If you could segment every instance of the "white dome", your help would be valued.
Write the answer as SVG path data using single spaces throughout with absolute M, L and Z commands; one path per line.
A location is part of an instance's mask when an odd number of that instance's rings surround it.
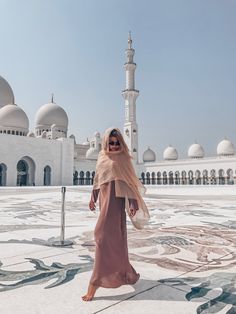
M 148 148 L 143 154 L 143 162 L 152 162 L 156 161 L 156 155 L 154 151 L 150 149 L 150 147 L 148 147 Z
M 0 108 L 4 106 L 4 105 L 13 104 L 14 104 L 14 95 L 12 89 L 9 84 L 4 78 L 0 76 Z
M 92 147 L 91 147 L 87 150 L 86 154 L 86 158 L 89 159 L 93 160 L 97 160 L 99 152 L 96 148 Z
M 30 131 L 27 135 L 27 137 L 35 137 L 35 136 L 34 132 Z
M 55 103 L 51 102 L 44 105 L 40 107 L 36 114 L 36 128 L 39 126 L 51 127 L 54 123 L 57 127 L 61 127 L 67 130 L 68 126 L 68 117 L 64 109 Z
M 100 139 L 100 134 L 97 130 L 94 134 L 94 137 L 99 137 Z
M 217 154 L 223 156 L 227 156 L 236 154 L 235 153 L 235 148 L 233 144 L 230 140 L 226 139 L 223 140 L 218 144 L 217 149 Z
M 27 116 L 23 110 L 18 106 L 16 105 L 10 104 L 5 106 L 0 109 L 0 127 L 1 129 L 8 128 L 8 129 L 28 131 L 29 125 L 29 121 Z
M 205 154 L 203 148 L 200 144 L 196 143 L 195 143 L 191 145 L 188 150 L 188 157 L 193 158 L 203 158 Z
M 165 150 L 163 154 L 163 159 L 168 160 L 177 160 L 178 158 L 178 153 L 176 149 L 170 145 L 171 146 L 168 146 Z

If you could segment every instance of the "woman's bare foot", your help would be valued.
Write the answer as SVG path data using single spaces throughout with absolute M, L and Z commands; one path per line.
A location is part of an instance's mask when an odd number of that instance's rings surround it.
M 91 301 L 93 298 L 97 289 L 98 289 L 98 286 L 95 286 L 91 284 L 89 284 L 88 291 L 86 295 L 82 296 L 82 299 L 85 301 Z

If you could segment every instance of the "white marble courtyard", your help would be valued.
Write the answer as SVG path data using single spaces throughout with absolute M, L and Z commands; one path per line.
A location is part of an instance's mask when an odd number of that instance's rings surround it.
M 150 225 L 144 230 L 136 231 L 128 220 L 128 240 L 130 261 L 140 275 L 140 280 L 133 286 L 125 286 L 115 289 L 100 288 L 92 302 L 83 302 L 80 297 L 85 294 L 92 269 L 94 254 L 93 230 L 99 213 L 99 209 L 94 213 L 88 210 L 91 187 L 68 187 L 66 194 L 66 238 L 72 240 L 74 244 L 70 247 L 61 248 L 52 246 L 52 242 L 59 239 L 60 231 L 61 192 L 59 187 L 41 188 L 37 187 L 15 188 L 0 188 L 0 314 L 15 313 L 19 314 L 88 313 L 181 313 L 187 314 L 200 313 L 236 313 L 236 190 L 235 186 L 213 187 L 203 187 L 149 188 L 146 200 L 151 216 Z

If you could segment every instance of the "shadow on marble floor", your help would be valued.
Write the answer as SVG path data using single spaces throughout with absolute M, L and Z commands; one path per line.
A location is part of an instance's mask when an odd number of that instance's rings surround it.
M 133 292 L 111 296 L 105 296 L 94 297 L 94 300 L 111 300 L 118 301 L 118 303 L 129 300 L 129 301 L 144 300 L 166 301 L 177 302 L 197 302 L 196 313 L 217 313 L 230 305 L 230 309 L 225 314 L 236 314 L 236 273 L 229 273 L 217 272 L 207 277 L 194 277 L 172 278 L 168 278 L 155 281 L 151 280 L 141 279 L 133 286 L 134 290 Z

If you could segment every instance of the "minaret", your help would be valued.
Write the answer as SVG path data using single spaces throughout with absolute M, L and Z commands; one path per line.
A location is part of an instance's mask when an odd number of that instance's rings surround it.
M 135 75 L 136 63 L 133 62 L 133 59 L 135 51 L 132 47 L 131 33 L 129 31 L 128 42 L 128 49 L 124 52 L 126 53 L 127 61 L 124 65 L 125 70 L 126 74 L 126 85 L 125 90 L 122 91 L 122 95 L 125 100 L 125 114 L 124 133 L 124 137 L 125 141 L 128 146 L 131 153 L 134 158 L 133 163 L 138 165 L 138 126 L 136 120 L 136 100 L 139 95 L 139 91 L 135 89 Z

